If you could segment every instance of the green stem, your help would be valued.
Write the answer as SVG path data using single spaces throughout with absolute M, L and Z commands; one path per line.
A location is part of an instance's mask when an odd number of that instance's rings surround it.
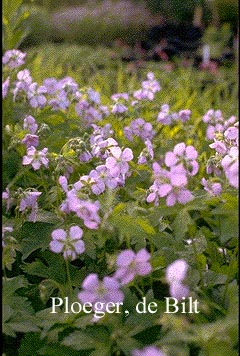
M 7 279 L 6 269 L 4 266 L 3 271 L 4 280 L 6 283 Z
M 40 168 L 39 172 L 40 171 L 41 182 L 43 187 L 46 194 L 48 194 L 48 191 L 46 186 L 45 181 L 42 170 Z
M 200 277 L 200 283 L 202 287 L 204 286 L 203 279 L 203 275 L 201 267 L 198 260 L 198 256 L 195 243 L 194 241 L 194 237 L 192 240 L 192 243 L 194 254 L 196 261 L 197 267 Z
M 141 290 L 137 284 L 136 280 L 134 283 L 134 286 L 138 292 L 139 292 L 142 297 L 144 296 L 144 292 Z
M 232 264 L 236 261 L 234 259 L 236 256 L 238 251 L 237 247 L 231 257 L 228 268 L 227 278 L 226 283 L 223 294 L 223 303 L 224 303 L 226 298 L 229 284 L 231 273 L 232 268 Z
M 69 264 L 69 260 L 67 259 L 65 260 L 66 264 L 66 268 L 67 278 L 68 291 L 70 299 L 71 299 L 72 295 L 72 285 L 70 273 Z

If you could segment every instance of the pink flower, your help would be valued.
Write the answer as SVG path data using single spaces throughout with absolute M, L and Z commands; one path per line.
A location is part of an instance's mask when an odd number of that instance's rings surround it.
M 83 303 L 89 302 L 95 305 L 98 301 L 105 304 L 110 302 L 117 303 L 121 303 L 124 299 L 124 295 L 120 288 L 120 284 L 115 278 L 111 277 L 104 277 L 101 282 L 96 274 L 92 273 L 87 276 L 84 280 L 82 286 L 82 291 L 78 295 L 79 300 Z
M 19 50 L 14 49 L 12 50 L 7 50 L 4 54 L 2 58 L 2 63 L 6 65 L 11 69 L 16 68 L 20 66 L 25 63 L 25 61 L 26 53 L 24 53 Z
M 19 212 L 20 210 L 21 212 L 29 208 L 31 209 L 31 212 L 29 216 L 28 215 L 28 220 L 31 221 L 35 222 L 36 221 L 38 206 L 37 201 L 38 197 L 43 193 L 35 191 L 33 192 L 32 192 L 26 191 L 28 192 L 25 192 L 23 197 L 20 202 Z
M 202 178 L 201 182 L 204 188 L 204 190 L 206 190 L 209 194 L 213 196 L 217 196 L 217 195 L 221 194 L 222 190 L 222 188 L 221 184 L 216 182 L 217 183 L 212 183 L 208 181 L 204 178 Z
M 148 262 L 151 256 L 146 249 L 142 249 L 136 253 L 131 250 L 125 250 L 120 253 L 117 258 L 117 266 L 118 268 L 114 276 L 116 278 L 120 280 L 122 284 L 127 284 L 134 279 L 136 275 L 144 276 L 150 273 L 152 269 L 151 264 Z
M 46 167 L 48 167 L 48 163 L 49 161 L 47 157 L 46 157 L 48 150 L 47 148 L 42 149 L 44 150 L 38 151 L 37 151 L 35 147 L 32 146 L 27 149 L 27 156 L 26 154 L 23 158 L 22 164 L 24 165 L 28 165 L 31 164 L 34 170 L 38 170 L 43 164 Z
M 53 240 L 50 243 L 50 250 L 55 253 L 59 253 L 63 252 L 63 257 L 66 259 L 76 260 L 78 254 L 82 254 L 85 250 L 85 246 L 83 241 L 81 240 L 83 233 L 82 229 L 78 226 L 71 226 L 68 232 L 62 229 L 57 229 L 53 231 L 51 235 Z
M 139 350 L 137 349 L 132 351 L 132 356 L 166 356 L 166 354 L 165 354 L 156 347 L 154 346 L 147 346 L 141 350 Z
M 236 146 L 232 147 L 227 155 L 222 159 L 221 164 L 224 170 L 226 176 L 228 180 L 230 185 L 238 189 L 238 187 L 239 181 L 238 183 L 239 178 L 238 171 L 239 173 L 238 156 L 239 152 L 238 151 L 238 147 L 234 147 Z
M 26 146 L 28 148 L 32 146 L 34 146 L 34 147 L 39 145 L 39 136 L 30 134 L 26 134 L 22 141 Z
M 185 279 L 187 274 L 188 266 L 187 262 L 184 260 L 179 259 L 175 261 L 167 267 L 166 272 L 166 280 L 170 286 L 170 293 L 171 297 L 173 297 L 179 300 L 183 297 L 187 297 L 189 294 L 189 288 L 182 283 L 184 279 Z
M 133 154 L 131 149 L 130 148 L 126 148 L 122 151 L 120 147 L 113 147 L 109 149 L 113 157 L 108 157 L 106 160 L 106 166 L 109 170 L 110 173 L 112 177 L 117 177 L 120 175 L 125 176 L 129 169 L 129 166 L 127 162 L 133 159 Z
M 24 129 L 29 130 L 29 131 L 31 134 L 35 134 L 38 128 L 38 124 L 37 124 L 35 119 L 31 115 L 24 117 L 24 122 L 23 127 Z
M 5 98 L 7 95 L 10 82 L 10 77 L 6 77 L 8 78 L 2 83 L 2 98 Z

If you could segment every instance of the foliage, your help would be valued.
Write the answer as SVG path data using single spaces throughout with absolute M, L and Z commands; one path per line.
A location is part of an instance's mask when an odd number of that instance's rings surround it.
M 27 30 L 23 28 L 23 24 L 29 16 L 29 11 L 23 8 L 22 4 L 24 0 L 4 0 L 3 3 L 3 35 L 2 33 L 3 39 L 3 48 L 4 50 L 16 48 L 20 45 L 24 38 L 27 34 Z
M 94 52 L 87 48 L 52 46 L 45 49 L 29 51 L 25 64 L 16 68 L 14 60 L 6 59 L 3 71 L 4 88 L 3 111 L 3 234 L 3 310 L 4 354 L 9 355 L 29 356 L 36 355 L 132 356 L 134 351 L 153 345 L 167 356 L 214 356 L 237 355 L 237 306 L 238 302 L 237 273 L 237 246 L 238 205 L 236 182 L 222 162 L 235 146 L 237 139 L 227 140 L 227 128 L 234 126 L 232 133 L 236 132 L 236 80 L 231 70 L 221 71 L 216 76 L 180 66 L 168 73 L 158 64 L 150 63 L 146 68 L 130 69 L 103 56 L 104 49 Z M 157 177 L 155 161 L 170 173 L 167 157 L 179 143 L 194 147 L 191 152 L 195 158 L 196 149 L 198 168 L 196 174 L 189 174 L 189 166 L 184 169 L 192 199 L 188 201 L 179 201 L 171 205 L 165 196 L 160 197 L 159 204 L 147 201 L 153 182 Z M 120 312 L 107 313 L 96 321 L 94 312 L 68 312 L 66 303 L 80 302 L 79 292 L 83 293 L 86 288 L 86 279 L 96 273 L 100 280 L 110 276 L 119 288 L 119 298 L 124 297 Z M 186 288 L 192 298 L 199 301 L 199 313 L 166 313 L 166 297 L 173 296 L 172 286 L 177 282 L 177 288 Z M 90 172 L 101 165 L 108 167 L 108 177 L 115 186 L 99 186 L 103 191 L 94 191 L 94 181 L 88 181 Z M 215 141 L 206 135 L 213 115 L 222 120 L 214 139 L 227 146 L 227 153 L 221 154 L 208 146 Z M 103 135 L 103 127 L 108 139 L 113 138 L 122 152 L 121 159 L 111 147 L 104 152 L 99 150 L 97 135 Z M 133 141 L 127 138 L 126 132 L 139 117 L 152 126 L 149 132 L 146 127 L 140 134 L 135 132 Z M 135 270 L 134 278 L 129 277 L 128 260 L 122 265 L 119 256 L 127 251 L 141 270 Z M 169 269 L 175 263 L 184 260 L 189 270 L 180 278 L 181 270 L 175 271 L 175 279 L 169 279 Z M 144 300 L 157 306 L 156 312 L 137 313 L 136 306 Z M 169 104 L 169 124 L 160 121 L 164 112 L 162 104 Z M 27 148 L 27 135 L 38 136 L 39 144 Z M 144 137 L 147 133 L 153 146 L 154 158 L 147 149 Z M 52 313 L 53 298 L 61 298 L 65 302 Z M 47 78 L 56 78 L 53 91 L 44 81 Z M 127 93 L 131 99 L 111 97 L 115 93 Z M 180 111 L 191 109 L 186 120 L 181 120 Z M 222 192 L 209 189 L 216 183 L 221 184 Z M 35 154 L 30 160 L 30 151 L 35 148 L 41 155 L 41 159 Z M 219 168 L 221 173 L 207 172 L 206 167 Z M 119 277 L 123 271 L 130 279 L 126 283 Z M 79 106 L 85 100 L 89 105 L 83 111 Z M 125 106 L 126 110 L 120 113 L 117 103 Z M 63 238 L 63 249 L 58 250 L 60 237 Z M 57 87 L 63 97 L 53 96 Z M 82 209 L 77 209 L 73 201 L 82 203 Z M 211 185 L 206 187 L 202 184 L 202 177 Z M 97 125 L 99 131 L 94 133 L 91 124 Z M 139 251 L 144 251 L 141 260 L 137 259 Z M 93 297 L 98 292 L 95 288 L 89 297 Z M 145 162 L 139 163 L 139 158 L 145 157 Z M 138 98 L 145 93 L 150 97 Z M 139 87 L 147 91 L 136 92 Z M 92 156 L 88 160 L 82 153 Z M 214 108 L 214 113 L 205 113 Z M 69 55 L 76 51 L 74 58 Z M 54 107 L 61 104 L 65 107 Z

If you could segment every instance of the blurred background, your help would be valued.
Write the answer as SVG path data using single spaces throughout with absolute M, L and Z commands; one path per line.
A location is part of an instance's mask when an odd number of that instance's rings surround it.
M 58 43 L 66 42 L 71 43 L 93 45 L 100 44 L 111 46 L 116 41 L 120 40 L 129 45 L 133 45 L 140 41 L 145 40 L 150 29 L 154 26 L 170 23 L 179 24 L 183 23 L 190 24 L 197 23 L 205 33 L 204 41 L 211 42 L 214 44 L 226 41 L 222 45 L 231 45 L 230 41 L 237 35 L 238 19 L 238 0 L 232 0 L 121 0 L 29 0 L 23 0 L 25 10 L 29 11 L 29 16 L 26 20 L 24 25 L 27 33 L 21 45 L 22 49 L 49 42 Z M 222 32 L 219 32 L 220 27 Z
M 165 64 L 180 63 L 184 66 L 192 65 L 198 68 L 206 69 L 215 74 L 220 66 L 230 67 L 236 64 L 238 56 L 238 0 L 87 0 L 3 0 L 3 51 L 13 48 L 18 48 L 28 53 L 29 62 L 33 68 L 44 66 L 46 76 L 53 72 L 58 76 L 69 73 L 69 68 L 74 71 L 81 66 L 86 68 L 86 76 L 106 68 L 114 68 L 114 61 L 126 62 L 138 69 L 144 63 L 161 62 Z M 57 68 L 62 63 L 61 70 Z

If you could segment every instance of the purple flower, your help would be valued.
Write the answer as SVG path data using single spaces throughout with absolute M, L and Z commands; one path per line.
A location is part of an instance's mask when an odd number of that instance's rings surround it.
M 33 117 L 29 115 L 24 118 L 24 121 L 23 128 L 30 131 L 31 134 L 35 134 L 38 128 L 38 125 L 35 120 L 34 117 Z
M 146 147 L 143 150 L 140 154 L 138 158 L 138 164 L 146 164 L 148 160 L 153 160 L 154 156 L 153 146 L 151 141 L 148 138 L 145 142 Z
M 86 152 L 82 152 L 79 156 L 79 160 L 82 162 L 89 162 L 92 158 L 92 154 L 88 151 L 84 151 Z
M 133 136 L 135 136 L 139 137 L 144 140 L 148 139 L 150 140 L 154 137 L 155 133 L 155 132 L 153 129 L 151 124 L 140 118 L 137 119 L 132 121 L 130 125 L 130 127 L 125 127 L 124 129 L 124 133 L 127 138 L 131 141 L 133 141 Z
M 85 250 L 85 245 L 83 241 L 81 239 L 83 234 L 83 230 L 78 226 L 71 226 L 68 232 L 64 231 L 66 230 L 61 229 L 57 229 L 52 232 L 51 237 L 52 235 L 52 240 L 50 243 L 50 250 L 55 253 L 63 253 L 63 255 L 64 259 L 68 259 L 75 260 L 77 257 L 77 255 L 82 254 Z
M 157 122 L 159 122 L 164 125 L 170 125 L 172 122 L 172 117 L 169 112 L 169 105 L 165 104 L 161 106 L 161 111 L 158 113 Z
M 154 74 L 151 72 L 150 71 L 147 75 L 147 80 L 142 82 L 142 88 L 145 90 L 151 91 L 151 92 L 155 93 L 161 90 L 160 84 L 159 83 L 155 78 Z
M 176 283 L 171 283 L 170 286 L 169 290 L 171 297 L 178 299 L 176 300 L 180 300 L 184 297 L 188 297 L 189 293 L 189 288 L 182 283 L 180 282 L 174 282 Z
M 45 106 L 47 102 L 47 100 L 44 94 L 47 93 L 47 88 L 44 86 L 40 86 L 38 87 L 37 83 L 32 83 L 29 87 L 28 89 L 27 96 L 29 100 L 30 105 L 34 108 L 41 108 Z
M 166 153 L 165 158 L 165 163 L 167 167 L 172 167 L 176 166 L 181 163 L 183 163 L 189 175 L 193 176 L 197 174 L 199 166 L 198 167 L 198 163 L 196 160 L 198 156 L 197 152 L 193 146 L 186 146 L 183 142 L 176 145 L 175 146 L 173 152 L 170 151 Z
M 20 71 L 17 75 L 17 76 L 19 80 L 13 84 L 15 85 L 13 91 L 13 100 L 14 102 L 19 95 L 20 97 L 20 92 L 24 98 L 25 100 L 25 97 L 27 94 L 30 86 L 32 82 L 32 78 L 31 78 L 29 70 L 25 69 L 26 70 Z
M 122 151 L 120 147 L 114 147 L 110 148 L 110 150 L 112 157 L 108 157 L 106 160 L 106 166 L 109 170 L 110 173 L 112 177 L 117 177 L 120 175 L 125 176 L 128 171 L 129 167 L 128 163 L 127 162 L 133 159 L 133 154 L 131 149 L 130 148 L 126 148 Z
M 230 185 L 238 189 L 239 181 L 238 183 L 239 178 L 238 174 L 239 170 L 238 163 L 238 147 L 235 147 L 235 146 L 231 148 L 226 156 L 222 159 L 221 164 L 228 180 Z
M 6 200 L 6 210 L 8 211 L 10 207 L 11 201 L 12 203 L 12 198 L 10 196 L 10 192 L 8 186 L 6 189 L 2 194 L 2 199 L 5 200 Z
M 111 97 L 112 100 L 117 101 L 120 99 L 125 99 L 123 100 L 128 101 L 129 97 L 128 93 L 115 93 L 117 94 L 113 94 Z
M 2 83 L 2 98 L 5 98 L 7 95 L 10 82 L 10 77 L 6 77 L 8 78 Z
M 43 164 L 46 167 L 48 167 L 48 163 L 49 161 L 46 155 L 48 151 L 47 147 L 40 151 L 37 151 L 35 147 L 32 146 L 27 149 L 27 156 L 26 154 L 23 158 L 22 164 L 24 165 L 28 165 L 31 164 L 34 170 L 38 170 Z
M 114 114 L 118 113 L 121 114 L 127 111 L 129 109 L 126 106 L 121 103 L 115 103 L 112 107 L 112 108 L 111 112 Z
M 35 191 L 33 192 L 32 192 L 26 191 L 28 192 L 25 192 L 23 197 L 20 202 L 19 212 L 20 210 L 21 212 L 28 208 L 32 209 L 31 210 L 31 212 L 29 216 L 28 215 L 28 220 L 31 221 L 35 222 L 36 221 L 38 206 L 37 201 L 38 197 L 43 193 Z
M 46 78 L 43 82 L 44 87 L 47 89 L 47 93 L 51 95 L 52 95 L 59 89 L 59 85 L 57 79 L 53 78 Z
M 59 183 L 61 186 L 64 192 L 67 193 L 68 191 L 68 182 L 66 177 L 64 176 L 60 176 L 58 182 L 59 180 Z
M 82 219 L 83 219 L 85 226 L 91 229 L 97 229 L 100 222 L 100 217 L 99 219 L 98 211 L 100 207 L 100 205 L 98 201 L 92 202 L 83 200 L 78 197 L 78 192 L 81 188 L 83 183 L 79 182 L 81 184 L 77 187 L 75 183 L 75 187 L 71 190 L 67 192 L 67 199 L 64 206 L 67 207 L 67 211 L 71 211 L 76 213 L 76 215 Z
M 150 71 L 147 75 L 147 80 L 142 82 L 142 88 L 134 92 L 133 95 L 137 100 L 148 100 L 152 101 L 154 99 L 155 95 L 155 93 L 161 90 L 161 88 L 158 81 L 156 79 L 155 81 L 154 74 L 151 72 Z
M 187 297 L 189 294 L 189 288 L 182 283 L 184 279 L 185 279 L 187 274 L 188 266 L 187 262 L 184 260 L 179 259 L 175 261 L 167 267 L 166 272 L 166 281 L 169 283 L 170 287 L 170 293 L 171 297 L 173 297 L 179 300 L 183 297 Z
M 68 109 L 69 105 L 70 105 L 70 101 L 68 100 L 66 92 L 63 90 L 61 90 L 56 93 L 54 98 L 51 98 L 48 102 L 48 103 L 52 108 L 54 111 L 59 110 L 64 110 Z
M 59 81 L 57 85 L 57 88 L 61 90 L 63 89 L 67 94 L 70 94 L 74 96 L 71 98 L 76 98 L 76 99 L 81 97 L 82 96 L 78 90 L 78 85 L 71 77 L 67 76 Z
M 224 120 L 222 114 L 223 113 L 219 110 L 215 111 L 211 109 L 203 116 L 203 122 L 208 123 L 214 123 L 214 124 L 218 122 L 223 122 Z
M 91 101 L 96 104 L 100 104 L 100 94 L 92 89 L 93 88 L 89 88 L 87 91 L 88 96 Z
M 216 150 L 216 152 L 220 153 L 221 154 L 225 154 L 227 152 L 227 148 L 224 142 L 216 140 L 214 140 L 214 143 L 210 144 L 209 147 Z
M 155 163 L 155 170 L 157 170 L 156 178 L 152 186 L 149 188 L 150 192 L 147 198 L 147 202 L 153 202 L 154 200 L 155 205 L 158 205 L 159 197 L 166 197 L 166 206 L 172 206 L 179 202 L 180 204 L 184 204 L 193 199 L 191 192 L 185 188 L 187 181 L 186 172 L 182 165 L 175 166 L 171 167 L 171 172 L 164 170 Z
M 32 146 L 36 147 L 37 146 L 39 145 L 39 136 L 30 134 L 26 134 L 22 141 L 26 146 L 28 148 Z
M 215 196 L 220 195 L 222 191 L 222 187 L 220 183 L 216 183 L 212 182 L 212 183 L 208 181 L 204 178 L 202 178 L 201 182 L 203 186 L 205 191 L 207 191 L 210 195 Z
M 25 63 L 25 61 L 26 53 L 24 53 L 19 50 L 14 49 L 12 50 L 7 50 L 2 58 L 2 63 L 6 65 L 11 69 L 16 68 L 20 66 Z
M 91 126 L 94 122 L 102 120 L 103 116 L 102 112 L 96 108 L 92 106 L 85 100 L 80 100 L 75 106 L 75 110 L 78 115 L 86 122 L 84 123 L 88 125 L 86 126 Z
M 228 127 L 224 133 L 224 137 L 231 145 L 238 146 L 239 144 L 239 133 L 238 122 L 237 122 L 232 126 Z
M 133 280 L 136 275 L 144 276 L 150 273 L 152 269 L 151 264 L 148 262 L 151 256 L 146 249 L 142 249 L 136 253 L 131 250 L 125 250 L 120 253 L 117 258 L 117 262 L 116 263 L 118 268 L 114 276 L 116 278 L 120 280 L 123 285 L 128 283 Z
M 203 117 L 203 121 L 208 124 L 206 136 L 207 136 L 207 139 L 212 140 L 214 139 L 216 134 L 218 133 L 222 133 L 226 127 L 226 123 L 222 115 L 222 112 L 219 110 L 215 111 L 213 110 L 209 110 Z M 228 125 L 231 123 L 229 122 L 227 125 Z
M 27 89 L 32 82 L 32 78 L 30 74 L 30 71 L 27 69 L 23 69 L 25 70 L 20 71 L 17 73 L 17 77 L 19 81 L 25 84 L 25 88 Z
M 166 272 L 166 279 L 168 283 L 182 282 L 186 277 L 188 266 L 187 262 L 184 260 L 180 259 L 175 261 L 167 267 Z
M 91 187 L 93 193 L 97 195 L 101 194 L 106 188 L 107 187 L 113 189 L 117 187 L 118 185 L 118 179 L 112 177 L 108 169 L 105 165 L 101 165 L 97 167 L 96 166 L 96 170 L 92 170 L 89 174 L 89 176 L 93 179 L 93 183 Z
M 185 109 L 187 110 L 183 110 L 179 111 L 178 115 L 181 121 L 184 123 L 190 119 L 191 111 L 192 110 Z
M 87 276 L 84 280 L 82 284 L 82 291 L 78 295 L 79 300 L 83 303 L 89 302 L 93 304 L 94 307 L 98 301 L 105 304 L 110 302 L 117 303 L 121 303 L 124 299 L 124 295 L 120 288 L 120 284 L 115 278 L 111 277 L 104 277 L 102 281 L 98 278 L 97 274 L 92 273 Z
M 132 356 L 166 356 L 166 354 L 159 350 L 157 347 L 153 346 L 147 346 L 141 350 L 137 349 L 132 351 Z

